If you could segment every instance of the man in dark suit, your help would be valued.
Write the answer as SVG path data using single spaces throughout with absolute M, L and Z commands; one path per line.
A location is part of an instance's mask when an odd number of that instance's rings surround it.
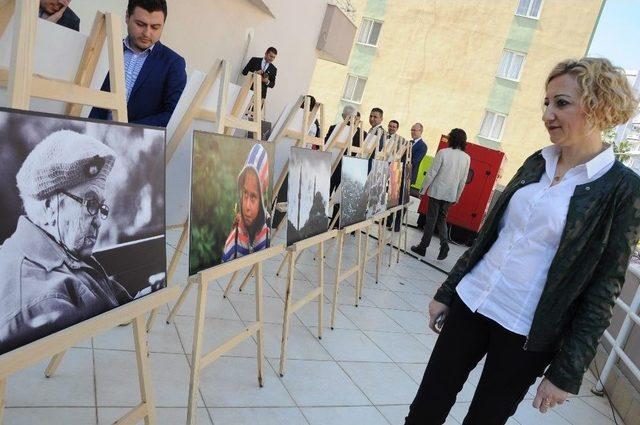
M 416 183 L 417 178 L 420 165 L 427 152 L 427 146 L 422 138 L 423 126 L 421 123 L 415 123 L 411 128 L 412 148 L 411 169 L 412 173 L 411 180 L 412 185 Z M 419 214 L 417 224 L 418 228 L 423 228 L 426 218 L 425 214 Z
M 269 47 L 266 51 L 264 57 L 252 57 L 245 66 L 241 74 L 246 75 L 250 72 L 256 73 L 262 76 L 262 99 L 266 99 L 267 88 L 272 88 L 275 86 L 277 69 L 273 63 L 278 53 L 276 47 Z
M 39 17 L 76 31 L 79 31 L 80 22 L 80 18 L 68 7 L 71 0 L 40 0 L 39 13 Z
M 129 0 L 126 15 L 128 35 L 123 42 L 128 119 L 129 122 L 155 126 L 166 127 L 186 84 L 185 59 L 159 41 L 167 15 L 166 0 Z M 90 118 L 111 119 L 110 111 L 94 107 L 90 114 Z M 102 86 L 102 91 L 109 91 L 111 87 L 108 74 Z

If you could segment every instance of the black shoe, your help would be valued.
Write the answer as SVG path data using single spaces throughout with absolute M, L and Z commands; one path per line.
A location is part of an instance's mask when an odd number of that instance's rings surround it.
M 426 247 L 420 244 L 419 245 L 413 246 L 410 248 L 412 252 L 413 252 L 419 255 L 420 256 L 424 256 L 426 253 Z
M 442 260 L 446 259 L 448 255 L 449 247 L 447 246 L 441 246 L 439 254 L 437 258 L 437 260 Z

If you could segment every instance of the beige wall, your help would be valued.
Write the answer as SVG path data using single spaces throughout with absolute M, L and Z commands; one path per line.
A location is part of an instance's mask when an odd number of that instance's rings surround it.
M 275 62 L 278 69 L 277 86 L 269 91 L 266 112 L 267 119 L 274 121 L 287 103 L 296 99 L 307 91 L 317 58 L 316 45 L 326 6 L 326 0 L 306 0 L 302 1 L 272 0 L 266 2 L 275 16 L 275 19 L 246 0 L 170 0 L 168 6 L 168 17 L 161 41 L 185 57 L 188 70 L 208 70 L 218 57 L 229 60 L 233 76 L 240 72 L 246 60 L 244 56 L 248 31 L 255 35 L 248 49 L 248 56 L 262 56 L 267 47 L 273 44 L 280 52 Z M 74 0 L 70 5 L 81 18 L 81 32 L 88 32 L 97 9 L 114 12 L 124 17 L 127 0 Z
M 378 105 L 385 110 L 384 123 L 394 118 L 400 122 L 400 134 L 407 137 L 412 123 L 419 121 L 425 125 L 424 137 L 429 146 L 429 154 L 435 152 L 440 135 L 455 127 L 464 128 L 472 141 L 479 132 L 485 109 L 493 89 L 502 52 L 513 22 L 518 0 L 487 0 L 474 2 L 466 0 L 388 0 L 379 46 L 376 50 L 360 109 L 366 119 L 371 108 Z M 540 119 L 544 80 L 552 65 L 567 57 L 580 57 L 584 54 L 599 11 L 602 0 L 545 0 L 529 49 L 523 73 L 511 105 L 502 141 L 502 147 L 508 158 L 504 172 L 503 183 L 513 174 L 526 156 L 548 143 L 548 137 Z M 349 66 L 343 66 L 319 60 L 311 84 L 311 92 L 324 102 L 329 122 L 336 118 Z M 360 25 L 367 0 L 353 2 L 358 11 L 356 24 Z

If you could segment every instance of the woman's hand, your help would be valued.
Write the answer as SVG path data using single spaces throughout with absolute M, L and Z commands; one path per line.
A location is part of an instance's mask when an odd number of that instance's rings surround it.
M 428 309 L 429 313 L 429 328 L 439 335 L 440 331 L 436 328 L 435 323 L 436 319 L 442 314 L 446 317 L 449 311 L 449 306 L 435 300 L 432 300 L 429 305 Z
M 537 409 L 542 413 L 546 413 L 551 408 L 557 405 L 563 404 L 567 400 L 568 393 L 562 390 L 549 381 L 547 378 L 544 378 L 538 387 L 536 396 L 533 402 L 533 407 Z

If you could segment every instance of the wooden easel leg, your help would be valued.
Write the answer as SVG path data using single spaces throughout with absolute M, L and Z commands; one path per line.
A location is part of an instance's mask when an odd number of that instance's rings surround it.
M 174 253 L 169 263 L 167 271 L 167 284 L 170 284 L 177 269 L 179 262 L 180 257 L 187 242 L 189 233 L 188 226 L 189 223 L 187 218 L 182 227 L 183 229 Z M 147 332 L 150 332 L 157 317 L 157 309 L 153 309 L 149 316 L 146 324 L 146 328 Z
M 240 293 L 241 292 L 247 284 L 249 281 L 249 280 L 253 273 L 255 273 L 255 265 L 251 268 L 250 268 L 239 288 Z
M 189 280 L 186 287 L 183 290 L 175 305 L 173 307 L 166 321 L 167 324 L 171 323 L 179 311 L 187 296 L 190 291 L 195 283 L 195 280 Z
M 200 374 L 200 368 L 202 344 L 206 306 L 207 288 L 207 282 L 203 282 L 199 277 L 198 294 L 196 312 L 194 323 L 190 383 L 188 403 L 187 421 L 187 425 L 195 425 L 197 417 L 197 405 Z
M 364 278 L 366 275 L 366 267 L 368 260 L 369 255 L 368 252 L 368 248 L 370 236 L 370 226 L 368 226 L 364 235 L 364 253 L 361 259 L 360 264 L 360 274 L 359 283 L 357 286 L 358 294 L 358 298 L 361 299 L 361 295 L 364 284 Z
M 3 423 L 3 417 L 5 402 L 6 385 L 6 381 L 3 377 L 3 379 L 0 379 L 0 425 L 4 424 Z
M 286 354 L 286 348 L 289 330 L 289 319 L 292 300 L 292 296 L 294 281 L 294 269 L 296 253 L 291 252 L 289 256 L 289 263 L 285 302 L 283 320 L 283 326 L 281 344 L 281 352 L 279 370 L 280 376 L 284 376 L 284 369 Z
M 337 304 L 339 287 L 340 283 L 340 277 L 342 266 L 343 243 L 344 239 L 344 231 L 339 231 L 337 241 L 338 246 L 337 255 L 337 266 L 335 270 L 335 276 L 333 296 L 333 302 L 331 310 L 330 325 L 330 329 L 334 330 L 336 308 Z
M 46 369 L 45 370 L 45 377 L 49 378 L 54 375 L 61 362 L 63 358 L 66 353 L 66 350 L 55 355 L 50 361 Z
M 318 300 L 318 338 L 322 340 L 323 316 L 323 309 L 324 287 L 324 242 L 320 242 L 319 247 L 319 282 L 320 292 Z
M 34 56 L 34 47 L 36 35 L 37 19 L 37 6 L 35 1 L 22 1 L 16 0 L 15 5 L 15 28 L 12 45 L 12 52 L 10 61 L 8 83 L 7 88 L 9 101 L 9 105 L 14 108 L 28 110 L 33 78 Z
M 229 281 L 226 286 L 223 294 L 223 298 L 227 298 L 230 290 L 238 273 L 237 269 L 236 271 L 234 271 Z
M 290 254 L 288 251 L 283 258 L 276 272 L 276 276 L 280 277 L 280 272 L 281 272 L 284 265 L 287 261 Z
M 260 324 L 256 334 L 257 338 L 257 357 L 258 379 L 259 386 L 263 388 L 264 380 L 264 339 L 263 298 L 263 276 L 262 263 L 258 263 L 255 265 L 256 285 L 255 293 L 256 301 L 256 321 Z
M 376 249 L 376 285 L 379 281 L 379 271 L 380 267 L 382 250 L 384 245 L 384 234 L 385 230 L 381 220 L 378 224 L 378 241 Z
M 141 399 L 141 403 L 146 406 L 145 425 L 154 425 L 157 423 L 153 387 L 151 383 L 151 378 L 150 365 L 148 357 L 147 336 L 144 320 L 144 316 L 140 316 L 133 320 L 133 330 L 136 354 L 137 365 Z
M 394 212 L 391 217 L 392 227 L 393 225 L 392 231 L 389 232 L 389 248 L 388 263 L 388 267 L 392 266 L 391 265 L 393 250 L 393 243 L 392 245 L 393 239 L 393 229 L 395 229 L 395 220 L 397 212 Z
M 364 261 L 363 258 L 362 246 L 363 232 L 359 229 L 357 240 L 357 247 L 356 251 L 357 253 L 357 265 L 358 267 L 356 273 L 356 307 L 359 303 L 359 299 L 361 299 L 361 291 L 362 289 L 364 272 L 362 263 L 366 261 L 366 250 L 364 253 Z

